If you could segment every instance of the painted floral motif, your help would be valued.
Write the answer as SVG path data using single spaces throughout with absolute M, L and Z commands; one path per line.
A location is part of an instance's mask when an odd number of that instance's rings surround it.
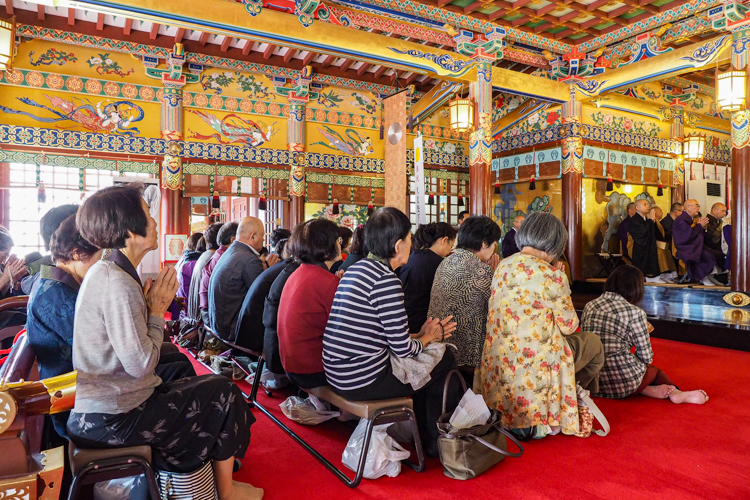
M 4 74 L 5 74 L 5 79 L 10 83 L 14 85 L 20 85 L 24 80 L 24 76 L 22 72 L 17 70 L 16 71 L 10 70 L 6 70 Z
M 200 82 L 204 91 L 213 91 L 215 95 L 221 95 L 226 88 L 235 83 L 237 84 L 237 91 L 245 93 L 254 98 L 267 98 L 271 96 L 271 90 L 255 77 L 255 75 L 246 75 L 242 73 L 229 71 L 219 72 L 214 72 L 202 75 Z
M 649 86 L 643 85 L 640 88 L 641 92 L 648 98 L 652 100 L 657 100 L 661 98 L 663 93 L 652 90 Z
M 40 72 L 36 71 L 32 71 L 26 74 L 26 81 L 30 86 L 35 87 L 40 87 L 44 84 L 45 80 L 44 76 Z
M 623 116 L 615 116 L 608 112 L 604 113 L 600 112 L 596 112 L 591 115 L 592 119 L 596 125 L 617 130 L 624 132 L 631 133 L 653 137 L 656 137 L 662 129 L 657 125 L 649 121 L 634 120 L 629 117 Z
M 518 107 L 523 101 L 521 97 L 511 94 L 501 93 L 494 104 L 492 113 L 493 115 L 493 121 L 499 120 L 501 118 Z
M 138 95 L 138 90 L 136 86 L 128 83 L 123 85 L 121 91 L 122 91 L 122 95 L 126 97 L 126 98 L 133 99 L 137 97 Z
M 558 125 L 561 123 L 561 118 L 558 110 L 549 111 L 541 110 L 532 114 L 515 126 L 510 130 L 510 134 L 513 138 L 518 135 L 540 130 L 544 130 L 551 126 Z
M 77 62 L 77 57 L 75 57 L 73 53 L 69 53 L 64 51 L 60 51 L 54 48 L 49 48 L 46 52 L 42 54 L 34 61 L 33 57 L 36 53 L 32 50 L 29 54 L 30 65 L 35 66 L 46 65 L 48 66 L 54 64 L 62 66 L 68 62 Z
M 731 139 L 722 139 L 718 137 L 714 136 L 707 136 L 706 140 L 707 146 L 717 150 L 727 152 L 731 151 Z
M 328 205 L 313 215 L 314 218 L 325 218 L 333 221 L 338 225 L 347 227 L 353 230 L 359 225 L 365 223 L 368 218 L 366 206 L 353 205 L 349 204 L 341 204 L 339 207 L 339 215 L 334 215 L 332 211 L 332 205 Z
M 361 110 L 368 114 L 372 114 L 376 112 L 377 108 L 377 101 L 371 98 L 363 93 L 359 92 L 351 92 L 351 96 L 353 100 L 349 103 L 356 108 Z
M 428 151 L 434 151 L 441 154 L 465 155 L 464 146 L 463 144 L 459 143 L 440 141 L 433 139 L 426 139 L 424 142 L 424 148 Z
M 322 105 L 327 108 L 339 108 L 339 103 L 343 102 L 343 98 L 339 95 L 341 94 L 332 89 L 329 89 L 328 92 L 321 92 L 317 100 L 317 103 Z
M 98 74 L 102 75 L 107 74 L 116 74 L 122 78 L 136 71 L 132 68 L 125 73 L 119 63 L 110 58 L 110 53 L 101 53 L 97 55 L 99 57 L 93 56 L 86 61 L 90 68 L 95 68 Z
M 46 79 L 47 86 L 55 90 L 59 90 L 63 88 L 64 84 L 64 80 L 61 75 L 55 74 L 49 74 Z
M 705 105 L 705 100 L 701 97 L 697 96 L 691 101 L 690 105 L 692 109 L 697 110 L 701 110 Z

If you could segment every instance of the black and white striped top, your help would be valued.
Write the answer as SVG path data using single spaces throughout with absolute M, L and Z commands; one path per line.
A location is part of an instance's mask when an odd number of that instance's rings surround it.
M 410 338 L 401 283 L 391 269 L 382 263 L 364 258 L 348 269 L 339 283 L 323 339 L 323 359 L 326 376 L 330 385 L 341 390 L 352 390 L 368 386 L 376 380 L 390 362 L 389 349 L 397 356 L 403 358 L 414 357 L 422 351 L 422 342 Z

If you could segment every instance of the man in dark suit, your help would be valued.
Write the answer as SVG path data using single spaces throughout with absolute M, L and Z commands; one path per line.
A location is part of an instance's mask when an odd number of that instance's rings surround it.
M 209 314 L 212 329 L 221 339 L 230 340 L 234 335 L 239 313 L 246 295 L 256 278 L 264 271 L 267 266 L 271 266 L 278 261 L 278 256 L 271 254 L 266 261 L 261 260 L 259 252 L 262 248 L 265 234 L 263 223 L 255 217 L 246 217 L 241 220 L 237 229 L 236 238 L 218 262 L 211 276 L 209 284 Z
M 525 215 L 519 215 L 514 218 L 513 227 L 502 239 L 502 257 L 506 258 L 519 252 L 520 251 L 515 242 L 515 237 L 519 228 L 525 219 Z
M 630 202 L 627 206 L 627 216 L 622 221 L 618 229 L 618 234 L 621 244 L 621 253 L 626 262 L 630 262 L 631 258 L 628 252 L 628 237 L 630 221 L 632 217 L 636 214 L 635 203 Z

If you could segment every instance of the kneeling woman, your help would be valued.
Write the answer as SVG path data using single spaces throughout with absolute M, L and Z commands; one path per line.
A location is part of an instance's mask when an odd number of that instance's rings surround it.
M 583 329 L 598 334 L 604 347 L 605 361 L 599 376 L 599 387 L 598 396 L 613 398 L 623 398 L 631 395 L 638 394 L 660 399 L 668 398 L 674 403 L 689 403 L 704 404 L 709 398 L 703 390 L 681 392 L 663 371 L 651 364 L 653 360 L 653 353 L 650 341 L 650 325 L 645 312 L 635 305 L 643 299 L 645 293 L 643 273 L 637 267 L 626 265 L 617 267 L 610 275 L 605 284 L 603 295 L 587 304 L 584 309 L 581 322 Z M 630 352 L 634 346 L 635 353 Z
M 341 257 L 341 240 L 339 229 L 334 222 L 322 218 L 312 220 L 296 226 L 293 235 L 294 256 L 301 262 L 300 267 L 288 278 L 281 295 L 278 313 L 278 328 L 279 350 L 284 368 L 290 380 L 301 388 L 312 388 L 327 385 L 323 364 L 323 336 L 340 279 L 330 271 L 332 265 Z
M 442 360 L 432 369 L 430 382 L 417 391 L 394 376 L 390 357 L 409 358 L 417 356 L 431 342 L 447 339 L 455 329 L 455 323 L 450 323 L 450 317 L 437 321 L 428 320 L 417 334 L 410 336 L 401 283 L 392 270 L 408 262 L 411 244 L 411 224 L 408 217 L 396 208 L 386 207 L 378 210 L 370 217 L 365 228 L 365 244 L 369 252 L 368 256 L 351 267 L 345 272 L 337 289 L 323 339 L 323 361 L 327 380 L 334 390 L 347 399 L 361 401 L 413 396 L 415 414 L 426 453 L 436 457 L 437 437 L 436 421 L 440 417 L 445 375 L 456 366 L 450 349 L 446 349 Z
M 154 464 L 157 469 L 188 473 L 197 469 L 207 460 L 213 460 L 220 500 L 262 497 L 262 491 L 232 480 L 233 458 L 243 456 L 249 444 L 249 428 L 254 420 L 238 388 L 229 380 L 220 376 L 191 377 L 165 384 L 155 372 L 163 337 L 164 316 L 179 287 L 173 267 L 165 267 L 153 283 L 150 278 L 142 287 L 136 268 L 146 254 L 157 248 L 156 221 L 151 217 L 138 185 L 106 187 L 86 200 L 77 215 L 77 224 L 83 237 L 97 247 L 113 249 L 110 256 L 91 267 L 79 292 L 76 308 L 73 349 L 73 364 L 78 373 L 75 405 L 68 422 L 68 436 L 79 446 L 93 448 L 120 446 L 150 445 L 154 451 Z

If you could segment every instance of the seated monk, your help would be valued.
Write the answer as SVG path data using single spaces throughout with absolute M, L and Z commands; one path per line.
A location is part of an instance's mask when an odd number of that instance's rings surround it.
M 721 203 L 716 203 L 712 205 L 711 212 L 707 215 L 708 223 L 705 230 L 704 242 L 704 246 L 708 248 L 713 254 L 717 262 L 717 266 L 721 269 L 724 269 L 725 259 L 725 255 L 721 248 L 722 236 L 722 222 L 727 213 L 727 209 L 725 205 Z
M 684 262 L 687 268 L 687 273 L 691 280 L 701 282 L 707 286 L 724 286 L 714 278 L 716 261 L 713 255 L 704 245 L 704 229 L 708 223 L 708 219 L 703 217 L 698 218 L 694 227 L 692 218 L 699 213 L 700 206 L 696 200 L 690 199 L 685 202 L 684 211 L 673 223 L 673 240 L 676 257 Z
M 671 242 L 672 238 L 671 231 L 671 225 L 669 236 L 660 221 L 664 219 L 663 212 L 659 206 L 652 208 L 656 217 L 655 221 L 657 229 L 656 237 L 657 241 L 657 254 L 662 281 L 672 282 L 676 280 L 677 276 L 677 269 L 675 260 L 671 252 Z
M 660 272 L 657 251 L 656 239 L 657 231 L 655 213 L 650 207 L 648 200 L 641 199 L 636 202 L 635 206 L 636 214 L 630 218 L 628 231 L 633 241 L 632 253 L 630 254 L 633 265 L 642 271 L 647 282 L 659 283 L 663 283 L 660 277 Z

